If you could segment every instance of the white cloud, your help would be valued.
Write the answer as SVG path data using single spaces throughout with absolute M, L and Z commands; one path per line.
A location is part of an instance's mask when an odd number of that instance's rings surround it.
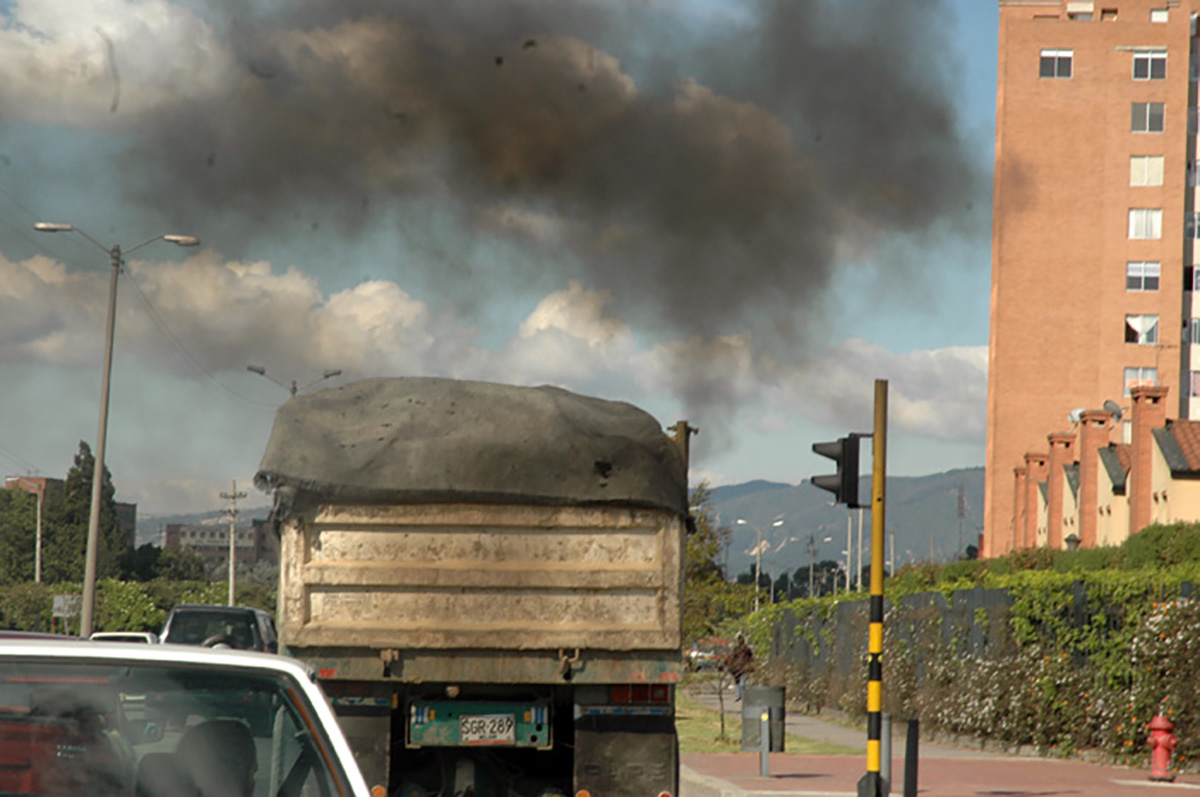
M 160 0 L 98 0 L 86 3 L 69 0 L 16 0 L 8 12 L 10 23 L 0 27 L 0 119 L 96 127 L 134 128 L 149 114 L 202 95 L 211 95 L 234 78 L 234 61 L 228 49 L 220 43 L 211 28 L 185 6 Z M 116 80 L 110 66 L 109 41 L 116 60 Z
M 817 421 L 847 428 L 866 429 L 873 423 L 874 379 L 888 379 L 889 430 L 947 441 L 977 441 L 985 432 L 987 382 L 987 350 L 985 346 L 921 350 L 898 354 L 859 339 L 849 339 L 800 369 L 787 369 L 777 387 L 772 389 L 772 402 Z
M 269 263 L 226 262 L 209 249 L 176 264 L 132 260 L 119 285 L 116 355 L 138 357 L 179 373 L 191 363 L 207 372 L 241 371 L 250 360 L 281 374 L 316 374 L 333 367 L 364 373 L 420 372 L 437 359 L 437 344 L 429 329 L 429 309 L 393 282 L 370 281 L 325 297 L 316 279 L 290 268 L 277 274 Z M 107 303 L 108 272 L 73 272 L 41 256 L 15 263 L 0 256 L 0 363 L 26 362 L 58 367 L 91 367 L 99 360 Z

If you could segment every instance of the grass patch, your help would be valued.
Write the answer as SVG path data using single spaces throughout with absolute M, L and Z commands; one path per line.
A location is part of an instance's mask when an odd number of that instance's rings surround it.
M 682 684 L 676 691 L 676 723 L 681 753 L 741 752 L 742 724 L 740 714 L 740 704 L 734 702 L 731 694 L 725 705 L 737 707 L 738 713 L 725 715 L 725 739 L 721 739 L 721 721 L 719 712 L 692 699 Z M 789 753 L 816 755 L 860 754 L 860 751 L 838 745 L 803 738 L 788 734 L 785 741 L 785 750 Z M 700 688 L 715 688 L 707 683 Z

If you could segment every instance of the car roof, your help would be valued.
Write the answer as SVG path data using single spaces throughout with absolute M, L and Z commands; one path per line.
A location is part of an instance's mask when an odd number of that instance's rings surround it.
M 263 610 L 252 607 L 240 606 L 234 606 L 214 604 L 177 604 L 173 607 L 172 612 L 182 609 L 193 611 L 222 612 L 230 613 L 234 612 L 239 613 L 265 613 Z
M 212 665 L 267 670 L 288 674 L 301 681 L 311 680 L 313 676 L 310 668 L 296 660 L 278 655 L 251 651 L 206 648 L 192 645 L 163 644 L 134 646 L 127 643 L 96 640 L 87 645 L 76 645 L 72 641 L 41 639 L 13 639 L 0 646 L 0 663 L 9 658 L 45 657 L 75 660 L 113 660 L 168 664 Z
M 83 638 L 69 635 L 41 632 L 6 629 L 0 629 L 0 639 L 13 640 L 24 640 L 37 639 L 71 641 L 82 641 Z

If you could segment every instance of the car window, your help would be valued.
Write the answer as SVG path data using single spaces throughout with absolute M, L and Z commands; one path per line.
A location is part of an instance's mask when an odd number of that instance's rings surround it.
M 163 664 L 56 663 L 36 660 L 15 662 L 7 659 L 0 661 L 0 793 L 52 795 L 118 795 L 228 797 L 333 797 L 345 775 L 331 771 L 328 759 L 329 742 L 310 720 L 316 714 L 288 676 L 253 673 L 227 667 Z
M 252 614 L 245 612 L 181 611 L 172 616 L 164 641 L 179 644 L 189 644 L 198 645 L 215 637 L 227 636 L 232 646 L 242 649 L 256 649 L 260 647 Z

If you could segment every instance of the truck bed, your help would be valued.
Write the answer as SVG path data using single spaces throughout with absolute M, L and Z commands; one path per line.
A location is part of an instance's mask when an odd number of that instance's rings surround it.
M 570 507 L 472 504 L 378 505 L 324 504 L 289 516 L 281 528 L 281 630 L 287 648 L 365 648 L 413 658 L 451 654 L 500 657 L 519 667 L 523 652 L 587 651 L 593 653 L 676 655 L 681 645 L 681 562 L 684 528 L 678 515 L 669 511 L 599 505 Z

